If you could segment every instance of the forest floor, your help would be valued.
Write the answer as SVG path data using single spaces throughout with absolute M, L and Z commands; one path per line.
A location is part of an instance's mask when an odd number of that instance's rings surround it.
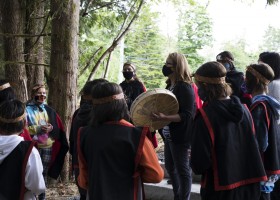
M 67 183 L 63 183 L 59 182 L 50 184 L 46 187 L 48 187 L 46 191 L 46 200 L 78 200 L 79 198 L 79 194 L 78 189 L 73 179 Z M 163 150 L 164 144 L 159 134 L 156 134 L 158 142 L 158 147 L 155 149 L 158 155 L 159 159 L 159 160 L 163 160 L 164 156 L 163 155 Z

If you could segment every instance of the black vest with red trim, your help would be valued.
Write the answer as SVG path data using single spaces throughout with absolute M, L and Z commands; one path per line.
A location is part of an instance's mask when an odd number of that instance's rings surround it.
M 0 199 L 3 200 L 23 200 L 25 191 L 25 171 L 27 162 L 29 158 L 29 156 L 34 145 L 34 142 L 28 141 L 21 141 L 16 147 L 5 159 L 1 164 L 0 167 Z
M 267 180 L 267 178 L 262 163 L 261 157 L 259 153 L 258 148 L 253 129 L 253 122 L 248 109 L 243 106 L 244 114 L 241 122 L 226 121 L 216 114 L 214 108 L 207 106 L 199 110 L 207 127 L 212 144 L 211 154 L 212 158 L 212 169 L 207 170 L 207 173 L 203 175 L 202 184 L 202 188 L 207 187 L 212 187 L 216 191 L 231 190 L 238 187 Z
M 266 118 L 266 123 L 268 131 L 268 145 L 266 150 L 262 153 L 262 157 L 265 169 L 268 176 L 275 174 L 280 174 L 280 131 L 279 126 L 277 122 L 277 118 L 273 112 L 272 111 L 272 107 L 271 109 L 270 104 L 265 101 L 258 101 L 253 104 L 250 109 L 251 111 L 252 112 L 259 107 L 261 109 L 263 109 L 263 112 Z
M 142 153 L 145 136 L 148 130 L 147 128 L 136 128 L 131 125 L 121 124 L 121 122 L 117 122 L 113 124 L 105 124 L 98 127 L 91 127 L 89 126 L 82 128 L 78 136 L 78 150 L 80 150 L 79 155 L 83 154 L 84 159 L 87 164 L 89 181 L 88 179 L 88 191 L 90 200 L 96 199 L 109 200 L 117 199 L 126 200 L 134 200 L 138 199 L 138 195 L 143 191 L 139 191 L 140 175 L 141 171 L 138 167 Z

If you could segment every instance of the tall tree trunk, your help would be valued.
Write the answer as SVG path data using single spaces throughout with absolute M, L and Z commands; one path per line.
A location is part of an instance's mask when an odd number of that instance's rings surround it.
M 73 113 L 75 109 L 76 103 L 77 76 L 78 62 L 78 35 L 79 13 L 80 0 L 51 0 L 52 29 L 51 44 L 50 74 L 49 81 L 49 96 L 48 101 L 49 105 L 56 109 L 65 125 L 67 136 L 69 139 L 69 134 L 71 119 Z M 62 180 L 67 181 L 68 179 L 68 169 L 69 162 L 66 162 L 62 176 Z
M 44 28 L 44 24 L 45 20 L 44 15 L 44 3 L 40 0 L 27 0 L 26 19 L 26 34 L 35 35 L 40 35 L 40 34 Z M 44 63 L 43 40 L 43 36 L 39 36 L 37 37 L 30 37 L 25 40 L 25 59 L 27 62 L 40 64 Z M 29 93 L 28 94 L 30 98 L 32 86 L 36 83 L 44 83 L 44 66 L 40 65 L 36 65 L 28 64 L 26 65 L 27 81 L 27 85 Z
M 13 86 L 16 92 L 17 97 L 22 101 L 26 101 L 28 97 L 27 96 L 27 80 L 26 76 L 25 65 L 18 62 L 24 62 L 24 51 L 23 47 L 24 39 L 21 37 L 10 36 L 12 37 L 4 37 L 4 61 L 9 62 L 5 66 L 5 76 L 10 82 L 14 83 Z M 17 34 L 23 34 L 24 16 L 24 12 L 23 2 L 20 0 L 0 0 L 0 13 L 3 21 L 2 26 L 3 33 L 12 35 Z

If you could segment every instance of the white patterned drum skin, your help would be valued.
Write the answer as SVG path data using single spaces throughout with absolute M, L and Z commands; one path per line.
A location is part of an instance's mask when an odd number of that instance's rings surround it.
M 158 88 L 159 89 L 153 89 L 145 92 L 139 95 L 134 101 L 131 106 L 130 112 L 133 124 L 136 126 L 145 126 L 149 127 L 151 132 L 152 131 L 157 130 L 162 128 L 170 123 L 170 121 L 163 121 L 153 120 L 151 116 L 152 116 L 152 113 L 162 113 L 166 115 L 170 115 L 177 114 L 179 109 L 179 105 L 177 100 L 174 94 L 170 91 L 166 89 L 162 89 Z

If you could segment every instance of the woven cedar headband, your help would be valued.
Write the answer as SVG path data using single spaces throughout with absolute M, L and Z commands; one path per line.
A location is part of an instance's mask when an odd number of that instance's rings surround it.
M 7 119 L 0 116 L 0 122 L 7 123 L 14 123 L 19 122 L 26 118 L 26 113 L 22 113 L 24 114 L 16 118 L 12 119 Z
M 0 91 L 1 91 L 7 88 L 11 87 L 10 83 L 6 83 L 0 86 Z
M 33 87 L 32 90 L 38 90 L 40 88 L 45 88 L 45 85 L 41 84 L 43 85 L 38 85 Z
M 103 104 L 114 101 L 115 100 L 124 99 L 124 94 L 122 93 L 119 94 L 106 97 L 100 98 L 96 99 L 98 98 L 93 98 L 92 102 L 93 102 L 94 105 Z
M 212 84 L 224 84 L 226 83 L 225 78 L 226 77 L 220 77 L 216 78 L 210 77 L 206 77 L 195 74 L 194 76 L 195 80 L 200 82 Z
M 253 68 L 250 66 L 248 66 L 246 71 L 248 71 L 258 79 L 262 82 L 267 85 L 268 84 L 271 82 L 267 79 L 261 74 Z

